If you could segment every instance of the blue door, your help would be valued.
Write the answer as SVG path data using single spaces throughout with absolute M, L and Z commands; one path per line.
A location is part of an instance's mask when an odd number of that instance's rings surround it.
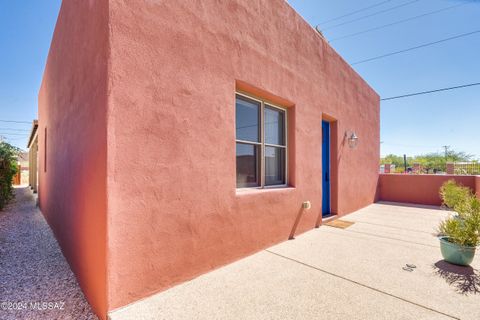
M 326 216 L 330 215 L 330 123 L 322 120 L 322 216 Z

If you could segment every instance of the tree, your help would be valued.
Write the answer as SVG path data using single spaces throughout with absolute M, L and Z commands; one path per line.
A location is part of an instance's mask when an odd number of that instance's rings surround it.
M 465 152 L 457 152 L 453 150 L 449 150 L 449 147 L 447 147 L 446 150 L 446 158 L 447 162 L 465 162 L 472 161 L 473 159 L 473 155 L 469 154 L 468 154 Z
M 381 158 L 380 164 L 391 164 L 395 165 L 397 173 L 398 172 L 403 172 L 404 170 L 404 157 L 398 155 L 390 154 L 388 155 L 387 155 L 383 158 Z M 413 158 L 411 157 L 407 157 L 407 167 L 411 167 L 413 164 Z
M 409 167 L 416 163 L 420 164 L 421 167 L 427 172 L 436 170 L 439 171 L 446 171 L 446 162 L 465 162 L 473 160 L 473 155 L 461 151 L 459 152 L 452 150 L 447 146 L 445 153 L 438 152 L 423 154 L 412 157 L 407 157 L 407 166 Z M 403 160 L 403 156 L 399 156 L 391 154 L 381 158 L 381 164 L 389 163 L 394 164 L 398 168 L 403 168 L 404 165 Z
M 0 211 L 13 196 L 13 189 L 12 182 L 14 176 L 17 172 L 17 159 L 20 149 L 17 148 L 3 141 L 0 141 Z
M 473 156 L 464 152 L 457 152 L 453 150 L 446 149 L 446 153 L 435 152 L 437 153 L 430 153 L 422 155 L 415 157 L 415 161 L 421 164 L 425 169 L 430 170 L 435 169 L 441 171 L 446 171 L 446 164 L 449 162 L 464 162 L 472 160 Z
M 387 155 L 383 158 L 381 158 L 381 164 L 393 164 L 397 167 L 403 167 L 404 165 L 404 160 L 403 156 L 393 155 L 395 154 L 390 154 L 388 155 Z M 409 165 L 409 162 L 413 159 L 411 158 L 407 158 L 407 165 Z

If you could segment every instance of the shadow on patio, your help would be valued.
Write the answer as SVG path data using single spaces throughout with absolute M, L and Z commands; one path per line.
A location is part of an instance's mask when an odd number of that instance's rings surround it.
M 172 319 L 210 319 L 214 318 L 233 319 L 237 318 L 248 319 L 419 319 L 480 319 L 480 297 L 478 293 L 479 283 L 478 270 L 480 266 L 478 257 L 474 260 L 471 268 L 463 268 L 450 265 L 442 261 L 438 239 L 434 235 L 439 222 L 450 213 L 437 207 L 378 203 L 353 213 L 344 218 L 355 223 L 344 229 L 330 227 L 325 225 L 268 249 L 111 313 L 112 320 L 165 318 Z M 405 269 L 406 263 L 417 266 L 407 273 Z
M 436 272 L 441 278 L 445 279 L 447 283 L 455 288 L 458 293 L 465 294 L 480 294 L 480 272 L 470 266 L 459 266 L 451 264 L 443 260 L 440 260 L 434 264 L 434 268 Z

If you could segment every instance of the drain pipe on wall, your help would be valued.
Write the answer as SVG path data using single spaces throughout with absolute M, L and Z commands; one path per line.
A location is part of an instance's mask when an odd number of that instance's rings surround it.
M 301 217 L 304 211 L 308 210 L 311 208 L 311 204 L 310 201 L 305 201 L 303 202 L 298 214 L 291 231 L 288 239 L 291 240 L 293 240 L 295 235 L 295 232 L 296 230 Z

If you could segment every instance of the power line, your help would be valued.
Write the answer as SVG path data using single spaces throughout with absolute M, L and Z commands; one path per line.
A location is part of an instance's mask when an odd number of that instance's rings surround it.
M 437 148 L 437 149 L 441 147 L 439 146 L 433 146 L 421 145 L 417 145 L 403 144 L 395 143 L 383 142 L 383 144 L 393 146 L 407 147 L 422 148 L 428 148 L 430 149 Z
M 22 121 L 6 120 L 0 120 L 0 122 L 11 123 L 19 123 L 32 124 L 32 121 Z
M 0 134 L 0 141 L 1 141 L 3 137 L 6 140 L 13 141 L 24 140 L 29 138 L 27 137 L 9 137 L 1 136 Z
M 432 42 L 420 45 L 406 49 L 397 51 L 382 55 L 362 60 L 355 62 L 351 64 L 352 66 L 371 61 L 376 60 L 406 52 L 426 47 L 437 44 L 460 38 L 472 35 L 480 32 L 480 30 L 476 30 L 471 32 L 465 33 L 447 38 Z
M 1 128 L 0 126 L 0 130 L 4 130 L 17 131 L 25 132 L 29 132 L 31 130 L 25 129 L 9 128 Z
M 9 133 L 0 133 L 0 135 L 16 136 L 28 137 L 30 135 L 28 134 Z
M 319 24 L 325 24 L 350 16 L 360 12 L 366 11 L 367 10 L 384 4 L 388 2 L 390 2 L 393 0 L 387 0 L 363 8 L 356 10 L 346 14 L 324 21 L 321 23 Z
M 461 3 L 456 5 L 455 5 L 428 12 L 420 15 L 415 16 L 405 19 L 401 20 L 391 23 L 372 28 L 365 30 L 349 34 L 335 38 L 329 41 L 330 43 L 336 41 L 352 37 L 363 34 L 382 29 L 392 26 L 410 21 L 424 17 L 442 12 L 462 6 L 467 4 L 469 3 Z
M 375 12 L 358 18 L 334 25 L 321 30 L 321 31 L 325 31 L 329 30 L 348 24 L 358 21 L 387 12 L 400 8 L 417 2 L 421 0 L 414 0 L 409 2 L 386 9 Z
M 480 85 L 480 82 L 476 82 L 478 83 L 474 83 L 457 86 L 444 88 L 420 92 L 396 96 L 385 98 L 379 100 L 384 101 L 396 99 L 408 97 L 420 95 L 429 94 L 438 92 L 451 90 L 458 89 Z

